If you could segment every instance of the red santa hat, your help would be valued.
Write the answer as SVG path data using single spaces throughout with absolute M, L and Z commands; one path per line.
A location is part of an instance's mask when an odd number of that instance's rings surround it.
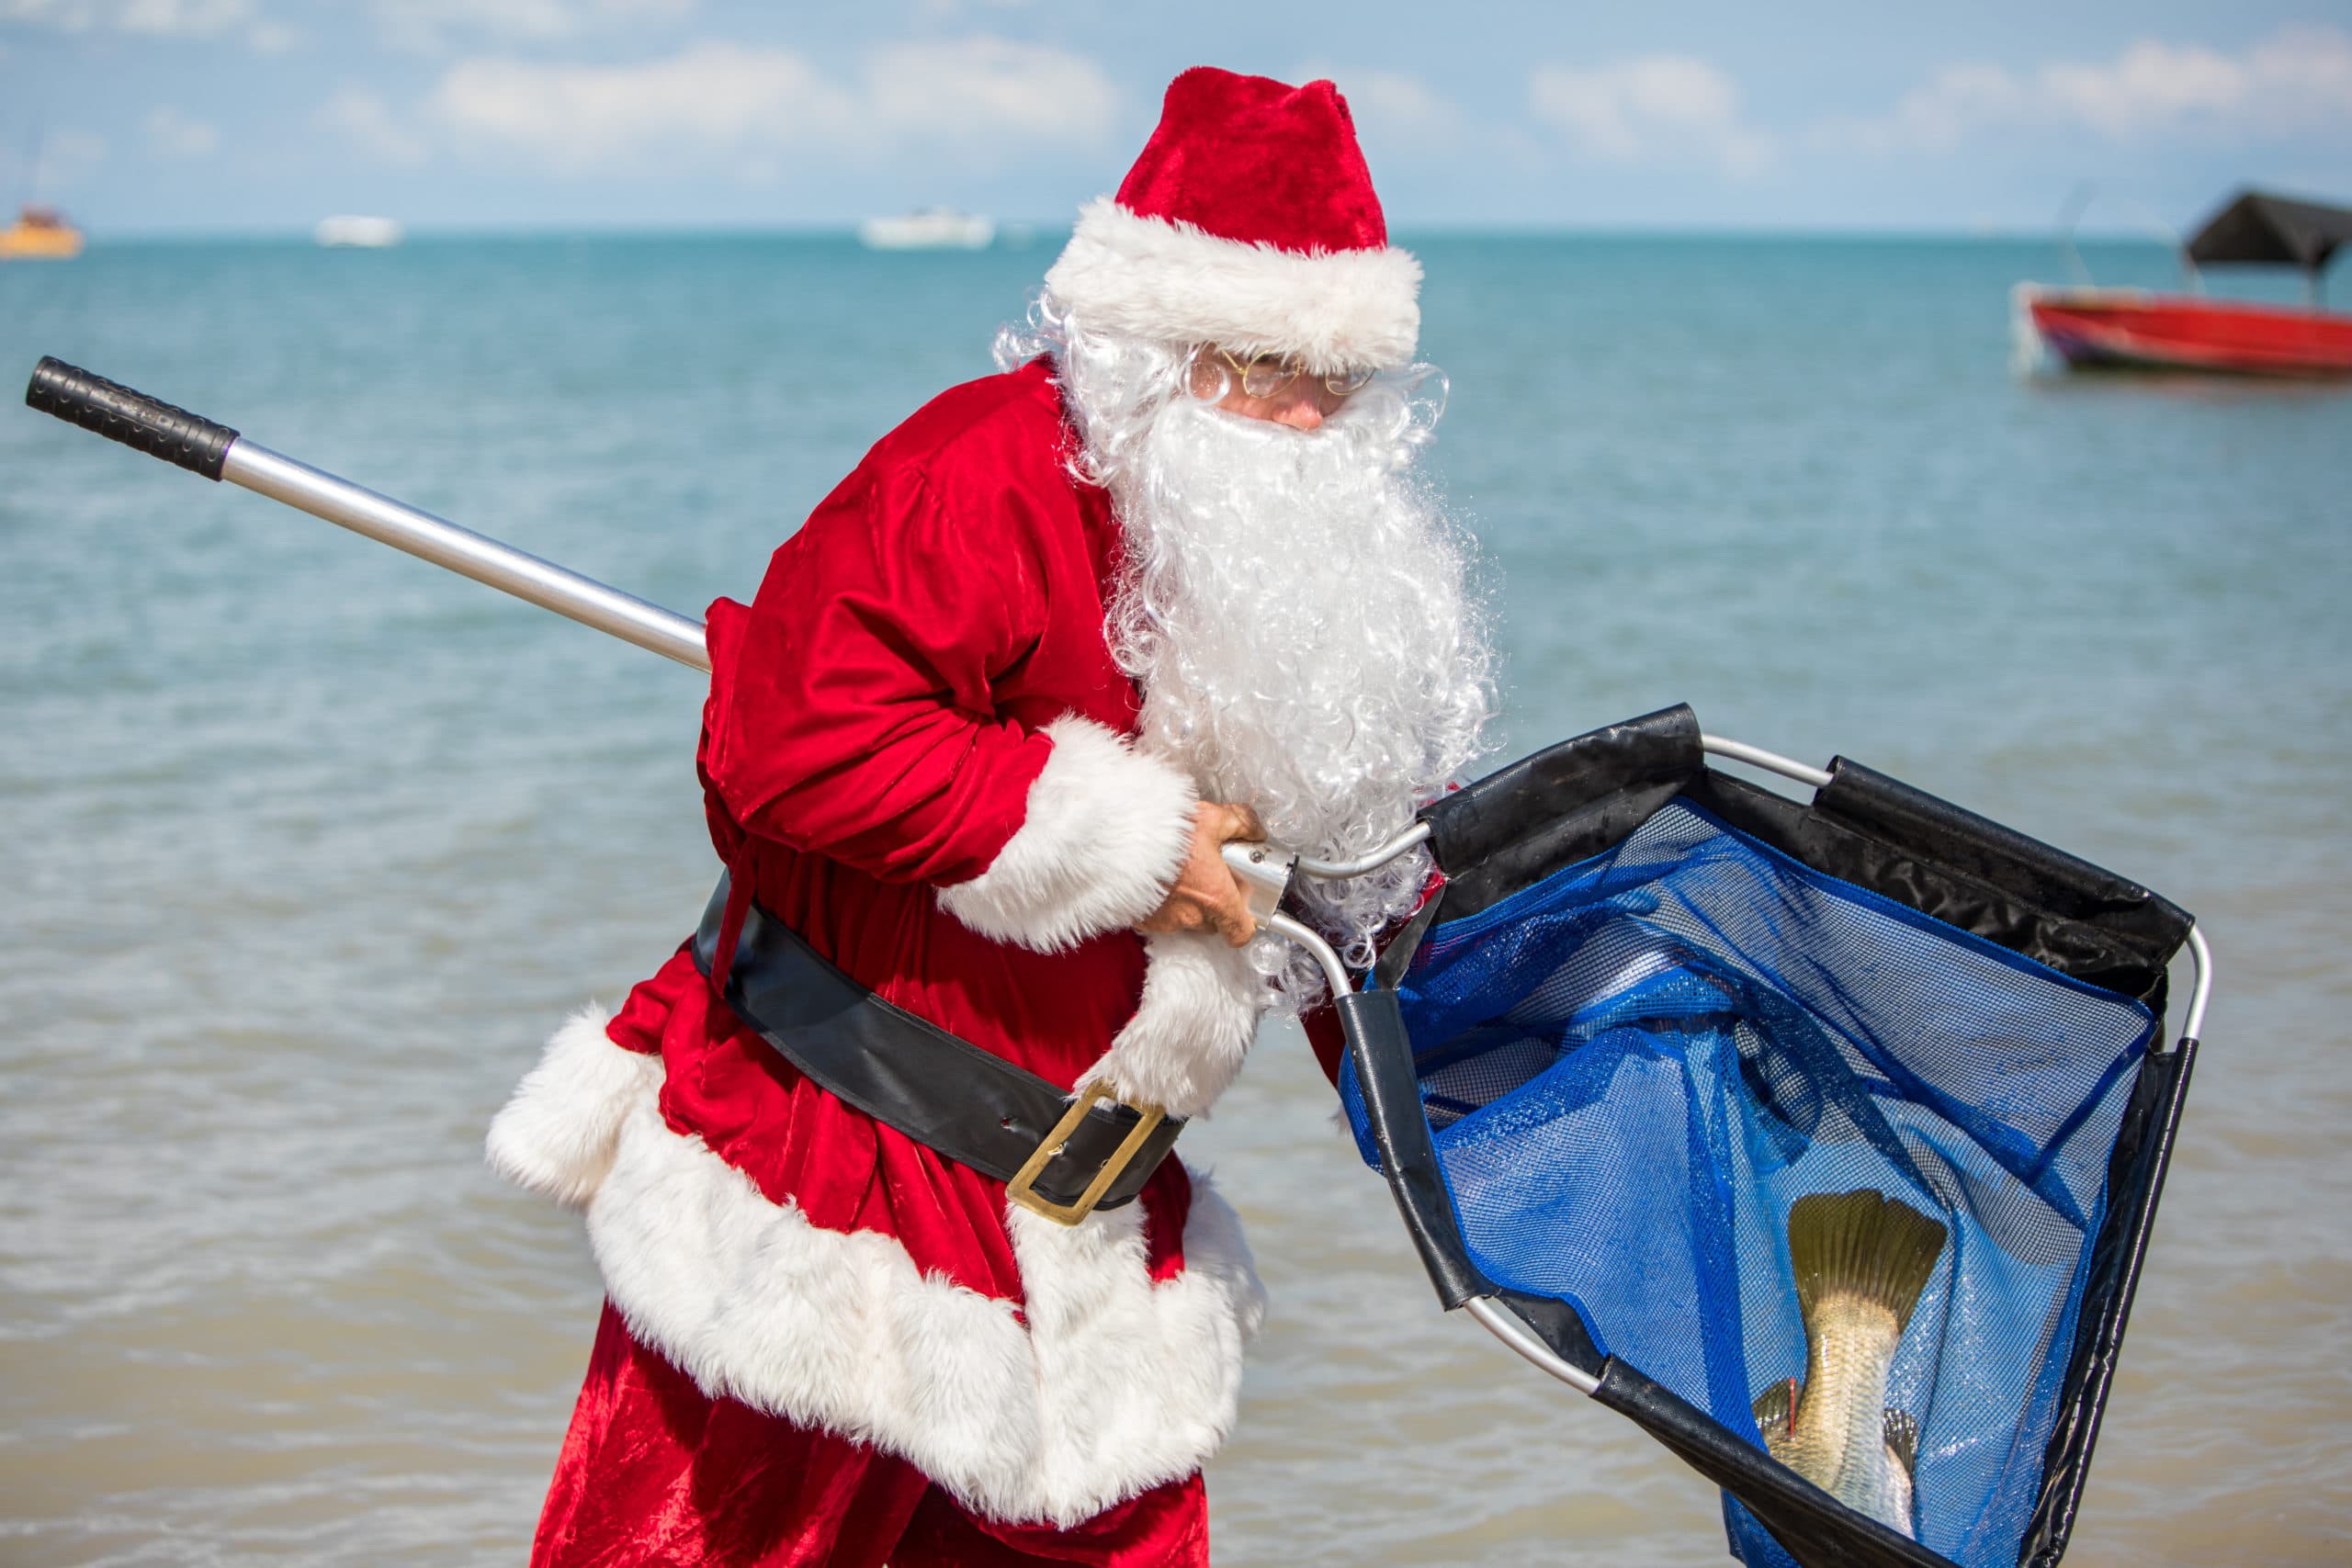
M 1410 359 L 1418 338 L 1419 264 L 1408 252 L 1388 245 L 1386 228 L 1344 98 L 1329 80 L 1299 86 L 1199 66 L 1178 75 L 1167 90 L 1161 120 L 1114 197 L 1100 198 L 1084 209 L 1069 244 L 1046 275 L 1048 289 L 1091 330 L 1187 345 L 1210 342 L 1243 355 L 1274 352 L 1295 355 L 1317 370 L 1396 366 Z

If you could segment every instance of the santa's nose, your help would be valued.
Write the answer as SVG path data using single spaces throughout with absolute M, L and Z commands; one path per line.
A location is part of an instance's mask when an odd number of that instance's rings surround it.
M 1316 430 L 1325 422 L 1326 414 L 1313 396 L 1295 396 L 1272 416 L 1275 422 L 1304 432 Z

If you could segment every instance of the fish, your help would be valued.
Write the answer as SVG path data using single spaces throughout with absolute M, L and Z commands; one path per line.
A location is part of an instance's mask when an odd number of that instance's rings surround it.
M 1787 1222 L 1790 1253 L 1806 1341 L 1805 1375 L 1770 1384 L 1754 1400 L 1754 1413 L 1770 1455 L 1855 1509 L 1915 1540 L 1914 1511 L 1919 1427 L 1912 1414 L 1886 1405 L 1887 1381 L 1901 1337 L 1942 1253 L 1949 1233 L 1944 1224 L 1873 1189 L 1799 1198 Z

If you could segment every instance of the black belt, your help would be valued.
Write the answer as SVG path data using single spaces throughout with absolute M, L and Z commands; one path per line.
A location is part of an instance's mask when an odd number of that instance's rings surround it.
M 1059 1087 L 876 996 L 813 951 L 798 934 L 754 902 L 748 905 L 727 974 L 723 1002 L 803 1074 L 852 1106 L 945 1156 L 1008 1184 L 1008 1196 L 1033 1211 L 1070 1224 L 1095 1208 L 1115 1208 L 1132 1201 L 1185 1125 L 1151 1106 L 1132 1107 L 1091 1088 L 1075 1101 Z M 692 942 L 694 960 L 707 979 L 714 970 L 731 885 L 722 875 Z

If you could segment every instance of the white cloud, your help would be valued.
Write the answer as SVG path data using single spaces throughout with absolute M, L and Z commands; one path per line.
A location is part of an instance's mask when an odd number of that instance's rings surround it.
M 67 31 L 82 31 L 100 25 L 103 19 L 110 19 L 115 6 L 101 7 L 96 0 L 0 0 L 0 22 L 43 26 Z
M 84 31 L 111 21 L 119 7 L 114 6 L 101 6 L 97 0 L 0 0 L 0 22 L 45 26 L 66 31 Z
M 212 124 L 188 117 L 171 105 L 160 106 L 151 111 L 143 122 L 152 147 L 162 155 L 174 158 L 197 158 L 209 155 L 220 146 L 220 130 Z
M 459 36 L 473 34 L 508 40 L 545 42 L 562 39 L 604 28 L 684 19 L 695 9 L 696 0 L 373 0 L 379 28 L 388 42 L 403 49 L 430 52 L 447 50 Z
M 387 40 L 404 49 L 433 51 L 445 47 L 451 34 L 475 29 L 500 38 L 542 40 L 567 37 L 576 26 L 570 7 L 560 0 L 379 0 L 375 7 L 379 24 Z
M 2176 134 L 2248 136 L 2289 134 L 2352 124 L 2352 36 L 2327 27 L 2280 29 L 2234 55 L 2199 45 L 2139 39 L 2106 62 L 2046 63 L 2026 73 L 1990 64 L 1951 64 L 1904 96 L 1884 117 L 1826 121 L 1812 133 L 1815 143 L 1882 151 L 1949 151 L 1978 133 L 2074 125 L 2121 143 Z
M 1012 11 L 1030 8 L 1035 0 L 919 0 L 916 9 L 917 17 L 928 21 L 950 20 L 975 7 L 996 11 Z
M 378 96 L 363 88 L 346 85 L 331 97 L 315 117 L 315 123 L 322 128 L 341 134 L 382 162 L 399 167 L 413 167 L 424 162 L 430 151 L 424 138 L 407 127 Z
M 1926 85 L 1905 93 L 1887 116 L 1877 119 L 1832 118 L 1816 126 L 1809 138 L 1818 143 L 1860 145 L 1875 151 L 1905 148 L 1940 151 L 1951 148 L 1976 126 L 2014 121 L 2024 116 L 2030 103 L 2027 86 L 2001 66 L 1962 64 L 1943 68 Z
M 224 33 L 252 21 L 254 11 L 249 0 L 123 0 L 117 23 L 122 31 L 164 37 L 211 37 Z
M 254 15 L 252 0 L 0 0 L 0 20 L 45 26 L 66 31 L 106 29 L 162 37 L 210 37 L 225 33 L 251 20 Z
M 2212 51 L 2196 46 L 2177 47 L 2153 40 L 2140 40 L 2109 63 L 2091 65 L 2050 65 L 2041 69 L 2040 87 L 2050 102 L 2088 125 L 2119 138 L 2189 116 L 2229 112 L 2241 105 L 2250 85 L 2247 68 Z
M 777 152 L 817 145 L 869 151 L 917 144 L 971 158 L 1009 142 L 1093 142 L 1105 137 L 1117 117 L 1117 91 L 1093 61 L 1056 49 L 976 38 L 894 45 L 876 52 L 853 79 L 836 81 L 797 52 L 707 40 L 664 58 L 621 65 L 548 64 L 508 58 L 468 58 L 450 66 L 421 110 L 420 126 L 437 142 L 458 150 L 514 152 L 563 173 L 638 172 L 692 164 L 767 178 Z M 380 139 L 387 129 L 415 141 L 385 116 L 349 118 L 349 129 Z
M 1556 64 L 1537 67 L 1530 77 L 1529 102 L 1534 115 L 1566 131 L 1589 155 L 1619 163 L 1710 163 L 1734 175 L 1753 174 L 1773 162 L 1778 149 L 1770 135 L 1743 122 L 1738 85 L 1714 63 L 1690 55 L 1656 54 L 1585 68 Z
M 260 17 L 253 0 L 0 0 L 0 23 L 12 22 L 46 27 L 66 32 L 109 30 L 152 39 L 211 39 L 243 29 L 249 46 L 263 53 L 283 53 L 296 39 L 290 29 Z
M 1057 49 L 979 36 L 957 40 L 906 43 L 887 48 L 875 55 L 865 73 L 865 107 L 879 126 L 893 133 L 999 136 L 1098 142 L 1115 120 L 1117 91 L 1094 61 Z
M 664 60 L 623 66 L 541 65 L 512 60 L 480 59 L 458 62 L 443 78 L 430 101 L 428 116 L 466 145 L 492 144 L 532 154 L 558 170 L 640 169 L 687 158 L 823 139 L 847 129 L 854 110 L 849 95 L 827 83 L 805 59 L 788 51 L 705 42 Z

